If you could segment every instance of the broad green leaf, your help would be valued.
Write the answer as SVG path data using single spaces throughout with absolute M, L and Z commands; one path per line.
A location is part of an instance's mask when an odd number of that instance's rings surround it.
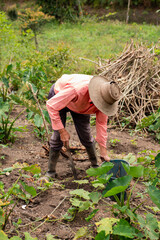
M 95 215 L 99 210 L 100 209 L 95 209 L 88 215 L 89 216 L 84 219 L 88 222 L 95 216 Z
M 15 168 L 11 167 L 10 167 L 3 169 L 3 171 L 4 173 L 9 172 L 10 172 Z
M 91 192 L 89 195 L 90 198 L 94 204 L 97 204 L 99 201 L 101 197 L 101 194 L 98 192 Z
M 100 232 L 96 235 L 95 240 L 109 240 L 110 239 L 110 235 L 107 235 L 106 237 L 105 231 L 102 231 Z
M 136 166 L 130 166 L 122 163 L 123 166 L 125 170 L 128 174 L 129 175 L 131 175 L 133 177 L 138 178 L 143 176 L 144 171 L 144 167 L 142 165 Z
M 7 71 L 6 72 L 7 74 L 12 70 L 13 66 L 14 65 L 10 64 L 7 66 Z M 9 87 L 9 86 L 8 85 L 8 87 Z
M 33 186 L 29 186 L 25 183 L 26 182 L 20 181 L 25 191 L 32 195 L 34 198 L 37 194 L 36 190 Z
M 156 188 L 156 187 L 152 185 L 153 186 L 149 186 L 148 191 L 150 197 L 155 205 L 157 205 L 157 206 L 160 210 L 160 190 Z
M 89 201 L 83 201 L 85 202 L 81 202 L 79 208 L 78 212 L 81 212 L 89 209 L 92 205 L 93 204 Z
M 89 176 L 95 176 L 93 177 L 100 176 L 107 173 L 114 165 L 112 163 L 108 162 L 107 162 L 105 163 L 100 167 L 96 168 L 90 168 L 86 170 L 88 171 L 86 171 Z
M 136 163 L 136 159 L 135 155 L 134 155 L 131 153 L 130 153 L 122 159 L 124 159 L 124 160 L 131 164 L 132 164 Z M 127 164 L 126 163 L 126 165 L 127 165 Z
M 104 184 L 100 183 L 98 182 L 100 181 L 95 180 L 97 181 L 93 181 L 92 184 L 93 187 L 96 188 L 104 189 L 105 188 Z
M 113 176 L 113 173 L 109 174 L 104 174 L 96 178 L 98 179 L 94 182 L 105 184 L 107 184 L 112 176 Z
M 155 165 L 159 170 L 160 166 L 160 154 L 159 152 L 155 158 Z
M 136 235 L 136 229 L 129 224 L 126 220 L 122 219 L 120 219 L 120 220 L 113 228 L 113 234 L 116 235 L 122 236 L 126 237 L 131 238 L 133 239 Z
M 113 224 L 117 223 L 119 220 L 120 219 L 112 218 L 104 218 L 100 220 L 101 221 L 95 223 L 96 225 L 97 227 L 98 225 L 97 231 L 98 233 L 102 231 L 105 231 L 106 236 L 107 235 L 112 233 L 113 232 L 112 228 Z
M 9 78 L 7 78 L 3 76 L 2 75 L 2 79 L 1 77 L 3 83 L 7 89 L 8 87 L 9 89 Z
M 90 182 L 87 180 L 74 180 L 73 182 L 80 184 L 86 184 Z
M 89 196 L 90 193 L 89 192 L 84 190 L 85 189 L 79 189 L 71 191 L 70 192 L 71 195 L 76 195 L 80 197 L 81 198 L 85 198 L 83 199 L 89 200 L 90 199 Z
M 37 237 L 33 238 L 32 239 L 31 235 L 27 232 L 24 233 L 25 237 L 25 240 L 38 240 Z
M 143 218 L 139 215 L 137 215 L 137 219 L 140 224 L 140 228 L 143 229 L 144 233 L 145 233 L 146 239 L 150 239 L 159 240 L 159 232 L 157 232 L 158 228 L 159 228 L 157 220 L 155 216 L 151 214 L 147 214 L 146 217 L 146 219 Z
M 46 121 L 49 123 L 51 122 L 50 119 L 49 114 L 47 110 L 43 110 L 43 113 Z
M 35 126 L 39 127 L 38 128 L 42 126 L 43 122 L 43 118 L 38 114 L 35 114 L 34 118 L 34 122 Z
M 82 201 L 78 200 L 80 199 L 75 198 L 71 198 L 70 201 L 71 202 L 73 206 L 78 207 L 79 207 Z
M 130 219 L 133 221 L 135 220 L 136 216 L 131 210 L 127 208 L 126 212 Z
M 133 177 L 129 175 L 127 176 L 121 177 L 114 180 L 109 183 L 106 187 L 102 194 L 103 194 L 104 197 L 107 197 L 115 195 L 126 190 L 130 183 L 132 178 Z
M 19 184 L 16 184 L 14 187 L 13 192 L 12 190 L 12 194 L 13 194 L 17 197 L 23 200 L 26 200 L 27 199 L 26 194 L 21 190 L 23 189 L 21 189 Z
M 33 111 L 29 111 L 27 115 L 27 119 L 29 120 L 33 117 L 34 113 Z
M 57 240 L 57 238 L 54 238 L 54 236 L 50 234 L 47 234 L 46 236 L 46 240 Z
M 79 229 L 76 233 L 73 239 L 74 240 L 76 240 L 82 237 L 85 237 L 88 233 L 87 227 L 83 227 Z
M 30 172 L 33 174 L 36 174 L 41 173 L 41 168 L 36 164 L 29 166 L 23 168 L 23 170 Z
M 0 230 L 0 240 L 9 240 L 7 236 L 4 232 L 5 231 Z

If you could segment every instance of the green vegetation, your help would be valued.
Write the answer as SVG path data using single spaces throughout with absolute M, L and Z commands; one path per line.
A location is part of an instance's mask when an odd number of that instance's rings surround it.
M 71 198 L 70 197 L 71 206 L 68 210 L 68 212 L 64 215 L 64 219 L 68 221 L 73 221 L 75 217 L 79 212 L 88 211 L 88 209 L 91 209 L 91 213 L 85 219 L 88 223 L 94 217 L 99 210 L 98 205 L 99 201 L 104 201 L 108 209 L 113 212 L 114 217 L 103 218 L 98 222 L 95 223 L 97 227 L 97 234 L 95 238 L 99 240 L 106 239 L 151 239 L 159 239 L 159 230 L 160 230 L 157 219 L 155 218 L 154 214 L 148 213 L 145 218 L 138 214 L 137 211 L 146 200 L 148 198 L 148 194 L 157 207 L 160 208 L 160 202 L 159 198 L 160 194 L 160 190 L 155 186 L 159 186 L 159 176 L 155 176 L 154 181 L 146 184 L 146 189 L 142 196 L 143 202 L 137 206 L 133 208 L 131 197 L 140 178 L 144 177 L 145 167 L 141 165 L 130 166 L 124 163 L 122 163 L 128 175 L 110 180 L 113 174 L 107 174 L 108 171 L 112 169 L 113 165 L 112 163 L 107 163 L 107 162 L 100 167 L 95 169 L 91 168 L 87 170 L 88 177 L 94 177 L 91 182 L 86 180 L 74 181 L 80 184 L 91 184 L 95 190 L 89 192 L 81 188 L 70 192 Z M 87 237 L 92 236 L 88 228 L 84 227 L 80 228 L 76 234 L 74 239 L 77 239 L 83 236 Z M 159 175 L 160 166 L 160 153 L 154 158 L 155 162 L 154 167 Z M 104 199 L 108 197 L 115 198 L 116 204 L 111 205 Z M 131 188 L 131 182 L 133 178 L 137 180 Z M 153 224 L 149 224 L 151 220 Z M 117 195 L 121 193 L 120 197 Z M 148 171 L 148 176 L 150 174 Z
M 5 185 L 1 180 L 0 183 L 0 239 L 8 240 L 8 238 L 4 231 L 10 215 L 14 209 L 20 199 L 24 201 L 27 204 L 29 201 L 48 189 L 53 185 L 53 182 L 48 183 L 48 182 L 44 183 L 43 187 L 37 184 L 37 180 L 41 174 L 41 170 L 39 166 L 37 165 L 29 165 L 25 163 L 23 164 L 15 163 L 12 167 L 4 169 L 0 171 L 0 175 L 6 175 L 11 173 L 12 171 L 17 170 L 17 175 L 18 175 L 17 179 L 12 185 L 9 189 L 6 189 Z M 19 225 L 22 223 L 22 219 L 18 219 L 18 222 L 12 222 L 16 229 L 18 229 Z M 32 239 L 29 233 L 25 233 L 25 239 Z M 28 184 L 27 180 L 32 178 L 32 186 Z M 15 239 L 20 240 L 21 238 L 17 236 L 9 239 Z M 33 184 L 33 181 L 35 181 L 35 184 Z
M 72 23 L 64 23 L 60 25 L 54 21 L 45 25 L 45 26 L 41 28 L 41 32 L 38 37 L 39 47 L 40 54 L 51 48 L 56 50 L 60 44 L 70 49 L 70 56 L 72 60 L 67 68 L 64 72 L 74 72 L 94 74 L 95 72 L 95 64 L 78 59 L 79 57 L 88 58 L 94 61 L 98 61 L 98 57 L 105 59 L 113 58 L 122 51 L 127 41 L 133 40 L 145 43 L 149 48 L 153 44 L 158 43 L 160 31 L 160 26 L 151 26 L 146 24 L 140 25 L 135 23 L 127 25 L 121 22 L 103 21 L 102 20 L 98 22 L 96 18 L 90 19 L 84 18 L 79 22 L 74 24 Z M 5 35 L 1 32 L 3 36 L 2 41 L 2 52 L 1 57 L 3 62 L 3 66 L 11 61 L 25 61 L 32 56 L 35 50 L 33 35 L 30 30 L 21 33 L 19 26 L 19 22 L 15 21 L 10 26 L 10 22 L 6 20 L 4 25 L 7 29 L 7 33 L 5 30 Z
M 103 18 L 82 16 L 77 22 L 65 22 L 61 24 L 50 18 L 45 20 L 50 21 L 44 25 L 43 13 L 27 10 L 21 16 L 21 22 L 16 8 L 15 11 L 10 11 L 10 17 L 13 21 L 9 20 L 4 12 L 0 12 L 0 39 L 1 53 L 0 58 L 1 62 L 0 69 L 0 143 L 4 144 L 14 141 L 15 131 L 25 131 L 20 126 L 14 127 L 16 121 L 25 110 L 27 114 L 27 119 L 33 123 L 35 133 L 42 141 L 46 139 L 47 130 L 43 121 L 50 123 L 49 117 L 44 105 L 50 87 L 56 79 L 65 73 L 75 73 L 96 74 L 96 63 L 101 59 L 107 59 L 116 58 L 116 55 L 121 53 L 126 43 L 132 39 L 136 42 L 142 43 L 149 48 L 158 43 L 160 32 L 160 26 L 153 26 L 145 24 L 140 25 L 135 23 L 127 25 L 125 23 L 117 21 L 104 21 Z M 88 178 L 79 181 L 75 181 L 78 185 L 78 189 L 70 192 L 70 207 L 62 219 L 54 219 L 54 221 L 73 221 L 76 215 L 82 212 L 89 211 L 89 215 L 85 219 L 89 224 L 98 211 L 98 203 L 105 200 L 108 197 L 114 196 L 116 204 L 107 205 L 108 209 L 112 212 L 112 218 L 103 218 L 96 222 L 95 230 L 97 233 L 96 240 L 115 239 L 159 239 L 158 231 L 160 230 L 159 224 L 154 213 L 147 213 L 146 218 L 137 213 L 142 203 L 135 207 L 132 206 L 132 201 L 131 196 L 139 180 L 143 180 L 146 192 L 140 196 L 145 199 L 149 196 L 158 209 L 160 208 L 160 192 L 159 188 L 160 184 L 160 153 L 150 152 L 144 150 L 136 161 L 135 157 L 131 154 L 124 159 L 130 162 L 131 166 L 124 166 L 128 175 L 109 182 L 112 175 L 107 173 L 114 166 L 110 163 L 106 163 L 101 168 L 87 170 Z M 54 184 L 46 182 L 43 186 L 38 184 L 37 181 L 41 175 L 41 171 L 39 167 L 34 165 L 16 164 L 9 168 L 0 170 L 0 175 L 9 175 L 12 171 L 16 171 L 18 175 L 16 182 L 7 190 L 4 183 L 0 181 L 0 239 L 9 239 L 4 232 L 10 215 L 13 210 L 20 199 L 26 204 L 39 194 L 51 187 Z M 156 112 L 145 118 L 137 126 L 136 130 L 147 129 L 159 139 L 160 125 L 160 109 Z M 75 240 L 81 237 L 93 237 L 88 227 L 82 227 L 75 235 Z M 33 231 L 51 219 L 49 215 L 45 218 L 35 220 L 41 222 Z M 125 192 L 129 187 L 132 180 L 134 183 L 129 193 L 125 205 Z M 13 223 L 17 233 L 22 224 L 22 220 Z M 12 111 L 18 106 L 22 106 L 22 111 L 15 116 Z M 80 187 L 82 184 L 90 186 L 93 191 L 89 192 Z M 116 139 L 110 139 L 110 144 L 115 147 L 120 140 Z M 98 6 L 105 1 L 85 1 Z M 29 233 L 24 233 L 23 239 L 33 239 Z M 128 124 L 129 119 L 124 117 L 122 127 Z M 116 4 L 123 5 L 123 1 L 112 1 Z M 22 240 L 18 235 L 10 239 L 17 240 Z M 30 186 L 27 181 L 28 177 L 33 180 Z M 131 144 L 136 145 L 136 138 L 131 141 Z M 91 124 L 94 125 L 95 119 L 94 116 L 91 120 Z M 47 239 L 53 239 L 53 236 L 47 235 Z M 156 49 L 158 57 L 160 49 Z M 120 198 L 116 197 L 118 193 L 122 196 Z M 2 161 L 6 157 L 2 155 L 1 157 Z M 80 7 L 77 12 L 80 16 Z M 23 28 L 20 27 L 23 19 Z M 70 13 L 70 7 L 66 13 Z M 5 147 L 1 144 L 0 147 Z

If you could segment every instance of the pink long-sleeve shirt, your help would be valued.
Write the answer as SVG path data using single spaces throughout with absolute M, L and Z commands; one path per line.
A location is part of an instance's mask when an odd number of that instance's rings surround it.
M 55 93 L 55 94 L 52 98 L 48 100 L 46 106 L 51 119 L 52 126 L 53 130 L 58 130 L 64 128 L 59 113 L 60 110 L 66 107 L 75 112 L 82 114 L 96 114 L 96 141 L 101 145 L 105 147 L 106 147 L 107 135 L 107 122 L 108 118 L 105 114 L 98 110 L 92 102 L 89 95 L 88 86 L 89 82 L 93 76 L 89 75 L 80 74 L 76 74 L 68 75 L 66 74 L 56 81 L 54 89 Z

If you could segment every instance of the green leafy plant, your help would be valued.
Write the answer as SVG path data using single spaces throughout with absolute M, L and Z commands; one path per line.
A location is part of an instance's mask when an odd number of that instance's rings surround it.
M 120 143 L 120 140 L 118 139 L 110 139 L 109 142 L 110 142 L 112 147 L 115 147 L 116 146 L 119 141 Z
M 13 134 L 17 131 L 21 131 L 21 132 L 25 130 L 25 127 L 14 127 L 14 125 L 17 119 L 23 114 L 24 110 L 21 111 L 17 116 L 12 119 L 11 120 L 11 115 L 13 108 L 13 103 L 12 103 L 8 101 L 4 102 L 2 98 L 0 98 L 0 143 L 4 143 L 5 144 L 10 141 L 13 142 L 14 140 L 15 134 Z
M 91 116 L 90 122 L 91 126 L 95 126 L 96 124 L 96 116 Z
M 78 189 L 70 192 L 72 196 L 70 200 L 72 207 L 69 208 L 67 213 L 64 217 L 65 220 L 72 221 L 75 216 L 79 212 L 85 211 L 90 209 L 92 211 L 87 218 L 86 216 L 86 221 L 90 221 L 95 215 L 99 209 L 96 207 L 99 201 L 108 197 L 114 197 L 116 202 L 116 203 L 109 207 L 111 207 L 114 217 L 106 218 L 101 219 L 99 222 L 96 222 L 97 228 L 97 233 L 95 239 L 128 239 L 143 239 L 141 238 L 159 239 L 159 228 L 157 220 L 153 214 L 147 214 L 145 218 L 136 213 L 141 206 L 145 200 L 138 205 L 133 207 L 132 204 L 132 195 L 140 178 L 142 178 L 144 174 L 144 168 L 142 165 L 134 166 L 123 164 L 123 166 L 127 173 L 127 175 L 123 177 L 120 177 L 110 181 L 112 174 L 106 174 L 113 166 L 113 164 L 107 162 L 100 167 L 95 169 L 93 168 L 88 169 L 87 172 L 88 176 L 97 178 L 91 182 L 93 187 L 99 189 L 103 189 L 102 193 L 98 191 L 89 192 L 82 189 Z M 146 188 L 146 193 L 144 193 L 145 196 L 147 192 L 148 193 L 153 202 L 160 208 L 160 190 L 156 186 L 158 179 L 154 184 Z M 87 236 L 87 230 L 83 228 L 84 229 L 79 229 L 74 238 L 78 240 L 78 236 Z M 156 158 L 156 168 L 160 169 L 160 158 L 159 153 Z M 137 179 L 131 189 L 130 184 L 133 179 Z M 154 224 L 149 225 L 149 221 L 152 219 L 154 219 Z M 87 183 L 86 180 L 82 180 L 81 184 Z M 119 196 L 118 195 L 119 193 L 123 193 Z M 125 196 L 125 191 L 126 193 L 126 199 Z
M 144 128 L 148 129 L 149 132 L 154 132 L 157 140 L 160 142 L 160 108 L 159 108 L 156 113 L 154 113 L 150 115 L 147 117 L 143 118 L 141 122 L 138 124 L 136 128 L 138 129 L 136 130 L 144 129 Z
M 158 158 L 157 156 L 159 156 L 159 154 L 158 152 L 156 157 L 155 158 L 155 154 L 156 152 L 152 150 L 144 150 L 140 152 L 139 151 L 139 155 L 143 155 L 137 158 L 137 162 L 140 164 L 144 164 L 142 165 L 146 168 L 144 168 L 144 176 L 143 176 L 145 181 L 149 181 L 152 182 L 156 179 L 154 178 L 159 178 L 159 173 L 160 175 L 159 169 L 160 168 L 156 167 L 156 159 Z
M 0 175 L 5 175 L 10 174 L 13 170 L 18 169 L 19 174 L 17 179 L 10 188 L 6 190 L 5 185 L 1 180 L 0 185 L 0 220 L 1 218 L 0 225 L 0 229 L 3 230 L 5 229 L 8 219 L 10 215 L 14 209 L 19 199 L 23 200 L 27 204 L 31 199 L 35 197 L 43 191 L 47 190 L 47 189 L 53 185 L 53 182 L 49 183 L 45 183 L 43 187 L 36 184 L 33 187 L 33 182 L 37 175 L 41 173 L 41 170 L 39 166 L 35 164 L 36 165 L 21 164 L 17 163 L 12 166 L 14 167 L 7 168 L 0 171 Z M 32 179 L 32 186 L 27 183 L 27 179 Z M 10 208 L 7 207 L 10 206 Z

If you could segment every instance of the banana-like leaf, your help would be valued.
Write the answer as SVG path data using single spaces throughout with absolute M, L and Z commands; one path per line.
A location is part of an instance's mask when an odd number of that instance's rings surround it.
M 128 175 L 127 176 L 121 177 L 111 181 L 106 187 L 102 194 L 104 197 L 108 197 L 113 196 L 117 194 L 126 190 L 130 183 L 132 178 L 132 176 Z
M 123 166 L 128 175 L 130 175 L 135 178 L 138 178 L 143 176 L 144 172 L 144 167 L 142 165 L 136 166 L 130 166 L 126 164 L 122 163 Z
M 101 166 L 97 168 L 90 168 L 86 170 L 88 171 L 86 171 L 89 176 L 95 176 L 93 177 L 100 176 L 107 173 L 107 172 L 115 165 L 109 162 L 107 162 L 105 163 Z

